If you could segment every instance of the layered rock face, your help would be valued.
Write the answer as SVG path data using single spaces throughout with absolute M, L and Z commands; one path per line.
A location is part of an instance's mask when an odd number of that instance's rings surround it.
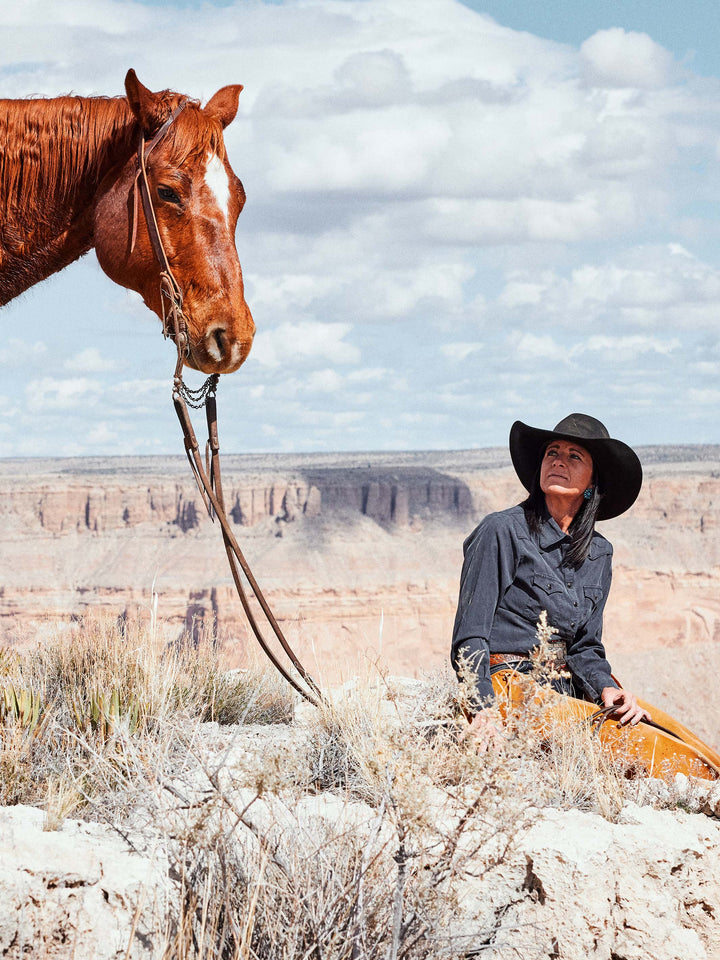
M 355 673 L 379 659 L 394 672 L 414 675 L 446 664 L 462 558 L 462 540 L 484 514 L 517 503 L 524 495 L 503 450 L 445 453 L 227 457 L 224 463 L 225 497 L 238 539 L 279 621 L 306 665 L 324 681 Z M 0 640 L 24 643 L 89 610 L 116 615 L 149 617 L 156 601 L 167 639 L 206 628 L 233 647 L 239 663 L 252 647 L 245 618 L 229 574 L 219 529 L 211 523 L 183 458 L 122 458 L 105 460 L 0 461 Z M 720 447 L 641 449 L 646 479 L 640 499 L 629 513 L 600 527 L 615 546 L 614 583 L 606 614 L 605 640 L 611 662 L 622 683 L 681 718 L 717 746 L 720 742 L 720 723 L 714 705 L 720 692 L 714 660 L 720 643 Z

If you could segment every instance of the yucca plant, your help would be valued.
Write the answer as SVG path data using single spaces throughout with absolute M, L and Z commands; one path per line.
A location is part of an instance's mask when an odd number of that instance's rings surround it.
M 6 724 L 10 723 L 32 731 L 36 729 L 41 718 L 44 709 L 40 693 L 31 687 L 19 687 L 12 683 L 8 683 L 2 689 L 2 696 L 0 700 L 0 720 Z
M 135 733 L 139 726 L 143 712 L 139 701 L 131 695 L 128 702 L 122 704 L 118 688 L 106 690 L 94 685 L 86 692 L 75 693 L 70 700 L 70 708 L 77 726 L 85 733 L 92 734 L 104 741 L 113 736 L 121 722 L 129 734 Z

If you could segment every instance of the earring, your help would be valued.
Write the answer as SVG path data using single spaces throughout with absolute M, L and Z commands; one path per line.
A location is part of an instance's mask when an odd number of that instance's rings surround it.
M 589 500 L 592 497 L 594 490 L 593 486 L 586 488 L 583 495 L 585 500 Z

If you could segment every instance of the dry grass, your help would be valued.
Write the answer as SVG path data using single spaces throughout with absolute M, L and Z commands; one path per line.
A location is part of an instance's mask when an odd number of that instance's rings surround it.
M 626 795 L 640 796 L 617 765 L 608 762 L 585 723 L 556 728 L 538 742 L 536 706 L 511 718 L 499 749 L 482 754 L 461 733 L 467 727 L 455 678 L 443 673 L 409 685 L 376 673 L 373 680 L 336 694 L 319 710 L 302 709 L 303 720 L 290 723 L 294 707 L 284 688 L 268 670 L 227 671 L 212 647 L 162 649 L 151 636 L 88 619 L 58 641 L 22 657 L 0 650 L 0 802 L 37 804 L 46 810 L 46 829 L 58 829 L 69 815 L 105 821 L 139 848 L 148 842 L 165 851 L 173 887 L 164 921 L 165 941 L 153 955 L 174 960 L 366 960 L 445 960 L 483 953 L 505 957 L 524 956 L 522 931 L 511 941 L 495 942 L 501 914 L 475 894 L 484 879 L 508 862 L 516 836 L 540 806 L 577 807 L 615 819 Z M 279 723 L 273 738 L 263 737 L 248 723 Z
M 485 901 L 471 902 L 484 879 L 508 863 L 516 837 L 544 805 L 586 809 L 616 820 L 628 785 L 623 769 L 609 762 L 585 725 L 557 728 L 538 744 L 536 719 L 531 710 L 512 719 L 500 749 L 482 755 L 460 735 L 465 726 L 454 677 L 436 674 L 410 690 L 385 677 L 340 693 L 308 718 L 302 748 L 291 751 L 280 766 L 269 760 L 259 787 L 239 790 L 238 781 L 207 770 L 213 803 L 187 829 L 178 864 L 187 863 L 187 849 L 203 850 L 182 873 L 183 896 L 166 956 L 251 957 L 273 960 L 318 956 L 332 960 L 458 958 L 471 955 L 522 957 L 533 955 L 524 930 L 504 931 L 502 943 L 495 941 L 502 914 Z M 317 816 L 309 828 L 305 811 L 314 796 L 319 804 L 335 799 L 332 817 Z M 203 942 L 207 954 L 194 953 L 190 945 Z M 211 823 L 213 846 L 206 841 Z
M 165 647 L 143 629 L 130 630 L 114 621 L 86 618 L 53 642 L 20 656 L 10 650 L 0 650 L 0 804 L 44 804 L 49 790 L 53 809 L 59 810 L 68 805 L 68 784 L 83 781 L 81 794 L 94 792 L 91 771 L 110 758 L 120 770 L 129 745 L 165 741 L 169 730 L 181 724 L 215 721 L 222 724 L 286 722 L 292 715 L 292 701 L 278 681 L 247 671 L 226 672 L 220 656 L 210 645 Z M 107 789 L 103 779 L 98 789 Z

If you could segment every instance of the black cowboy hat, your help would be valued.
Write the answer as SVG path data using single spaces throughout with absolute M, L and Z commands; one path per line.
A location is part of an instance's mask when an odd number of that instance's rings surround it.
M 550 441 L 559 439 L 577 443 L 590 453 L 595 469 L 595 475 L 602 497 L 597 516 L 598 520 L 610 519 L 624 512 L 635 502 L 642 486 L 642 468 L 638 457 L 630 447 L 621 441 L 611 438 L 606 428 L 599 420 L 585 414 L 573 413 L 561 420 L 552 431 L 531 427 L 519 421 L 512 425 L 509 442 L 511 457 L 516 472 L 524 487 L 529 491 L 540 464 L 543 452 Z

